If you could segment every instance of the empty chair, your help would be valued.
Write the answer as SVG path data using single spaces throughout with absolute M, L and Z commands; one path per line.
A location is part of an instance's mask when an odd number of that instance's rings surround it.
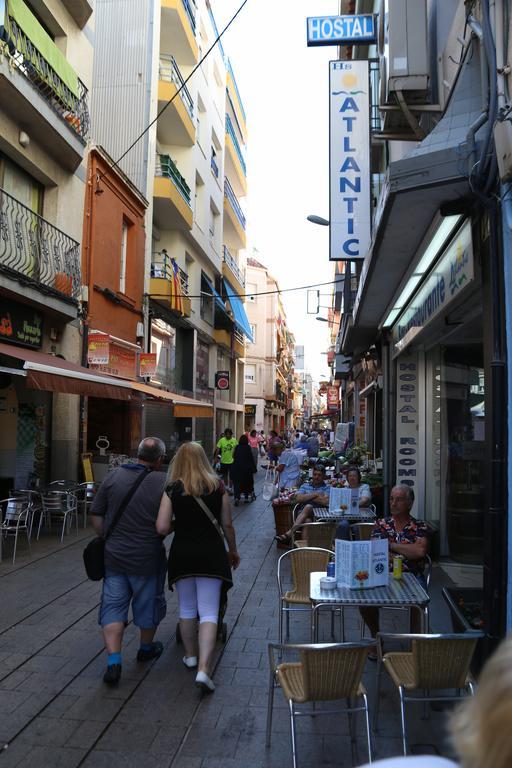
M 399 634 L 381 633 L 377 634 L 379 663 L 377 673 L 376 696 L 374 714 L 374 726 L 377 728 L 381 672 L 383 665 L 398 690 L 400 701 L 403 753 L 407 755 L 407 736 L 405 710 L 405 704 L 412 702 L 443 701 L 455 700 L 474 693 L 474 682 L 468 670 L 479 638 L 484 637 L 483 633 L 471 632 L 460 634 Z M 396 651 L 383 653 L 383 642 L 390 639 L 411 642 L 411 651 Z M 445 690 L 449 692 L 441 696 L 439 692 Z
M 83 514 L 83 521 L 84 529 L 87 525 L 87 515 L 88 515 L 98 488 L 100 484 L 92 481 L 88 481 L 79 484 L 73 494 L 76 496 L 79 507 L 81 507 Z
M 269 644 L 270 675 L 268 701 L 267 720 L 266 745 L 270 745 L 271 738 L 274 692 L 276 687 L 280 687 L 289 705 L 293 767 L 297 768 L 297 746 L 295 718 L 303 716 L 329 715 L 347 711 L 352 745 L 356 747 L 356 726 L 354 714 L 361 711 L 365 711 L 367 748 L 370 763 L 372 754 L 367 694 L 361 681 L 369 648 L 373 647 L 375 642 L 361 641 L 354 643 L 296 645 Z M 317 702 L 339 701 L 343 699 L 347 700 L 343 708 L 321 710 L 315 707 Z M 307 710 L 299 709 L 298 705 L 312 703 L 312 708 Z M 277 664 L 277 657 L 283 657 L 285 661 Z
M 13 557 L 12 559 L 13 565 L 15 561 L 18 539 L 20 533 L 25 533 L 27 538 L 27 542 L 30 555 L 31 555 L 30 536 L 30 508 L 27 499 L 16 497 L 11 497 L 0 501 L 0 517 L 2 521 L 0 529 L 0 534 L 2 539 L 6 539 L 10 536 L 14 537 Z M 1 558 L 1 541 L 0 543 L 0 560 Z
M 41 524 L 44 517 L 51 531 L 51 524 L 54 519 L 62 520 L 61 541 L 62 543 L 66 525 L 72 523 L 72 518 L 75 517 L 76 529 L 76 533 L 78 536 L 78 505 L 76 496 L 71 493 L 60 491 L 53 491 L 50 493 L 41 495 L 42 513 L 40 517 L 38 529 L 37 539 L 39 539 Z
M 364 523 L 355 523 L 351 524 L 350 528 L 352 537 L 353 540 L 366 541 L 370 540 L 372 532 L 374 528 L 374 524 L 370 522 Z
M 279 596 L 279 642 L 282 643 L 283 627 L 283 614 L 286 613 L 286 636 L 289 637 L 289 617 L 291 612 L 307 611 L 309 615 L 311 610 L 310 591 L 310 573 L 317 571 L 326 571 L 328 562 L 332 556 L 332 551 L 327 549 L 302 547 L 287 551 L 279 558 L 277 568 L 277 577 Z M 292 589 L 284 591 L 283 569 L 287 564 L 291 565 Z
M 320 547 L 328 549 L 332 549 L 336 528 L 336 521 L 329 521 L 327 522 L 317 522 L 305 523 L 297 528 L 294 534 L 293 541 L 294 547 Z M 301 539 L 296 539 L 295 534 L 300 531 L 301 533 Z

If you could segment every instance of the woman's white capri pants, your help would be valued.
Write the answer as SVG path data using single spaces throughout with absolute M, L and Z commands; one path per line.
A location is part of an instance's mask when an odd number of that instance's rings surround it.
M 176 581 L 176 586 L 178 594 L 180 619 L 195 619 L 199 614 L 199 619 L 200 623 L 207 622 L 218 623 L 218 619 L 222 581 L 221 579 L 209 577 L 185 577 Z

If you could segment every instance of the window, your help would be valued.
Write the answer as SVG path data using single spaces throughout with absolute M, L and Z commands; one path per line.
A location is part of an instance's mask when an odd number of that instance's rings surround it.
M 17 165 L 0 153 L 0 187 L 9 194 L 36 214 L 42 214 L 43 204 L 43 187 L 31 176 Z
M 246 384 L 256 384 L 256 365 L 252 364 L 245 364 L 244 379 Z
M 123 220 L 122 229 L 121 245 L 120 264 L 120 269 L 119 290 L 121 293 L 125 293 L 126 285 L 126 270 L 127 250 L 128 228 L 128 224 Z
M 256 325 L 254 324 L 250 324 L 250 327 L 252 335 L 252 343 L 256 343 Z
M 200 311 L 200 317 L 210 325 L 213 325 L 214 313 L 214 301 L 211 284 L 202 272 L 201 277 L 201 288 Z
M 256 284 L 246 283 L 246 289 L 245 287 L 246 294 L 246 298 L 248 302 L 256 302 L 257 285 Z

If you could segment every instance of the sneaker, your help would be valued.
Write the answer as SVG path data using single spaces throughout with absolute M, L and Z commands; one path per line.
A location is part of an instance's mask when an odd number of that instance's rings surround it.
M 103 681 L 105 684 L 113 686 L 118 684 L 121 677 L 122 668 L 122 664 L 114 664 L 108 666 L 105 673 L 103 677 Z
M 183 663 L 188 669 L 192 669 L 196 667 L 197 667 L 198 662 L 197 657 L 193 656 L 189 657 L 185 656 L 183 658 Z
M 197 687 L 201 689 L 205 692 L 210 693 L 214 692 L 215 688 L 213 681 L 209 678 L 207 674 L 201 671 L 199 671 L 196 676 L 195 683 Z
M 137 653 L 137 661 L 143 662 L 158 658 L 162 654 L 163 650 L 163 644 L 158 641 L 151 643 L 151 648 L 147 650 L 139 649 Z

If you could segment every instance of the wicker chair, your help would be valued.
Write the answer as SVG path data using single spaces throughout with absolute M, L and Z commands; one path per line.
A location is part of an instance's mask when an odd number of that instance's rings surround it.
M 332 551 L 327 549 L 303 547 L 287 551 L 279 558 L 277 566 L 277 578 L 279 597 L 279 643 L 282 644 L 283 636 L 283 614 L 286 613 L 286 637 L 289 637 L 289 617 L 291 612 L 300 611 L 311 612 L 310 589 L 310 573 L 317 571 L 326 571 L 328 562 L 332 556 Z M 285 591 L 283 581 L 283 568 L 289 563 L 291 567 L 292 589 Z
M 317 522 L 305 523 L 297 528 L 294 534 L 299 530 L 301 533 L 301 539 L 295 539 L 295 534 L 293 537 L 293 545 L 296 547 L 320 547 L 333 550 L 333 542 L 336 530 L 336 521 L 329 521 L 327 522 Z
M 368 541 L 371 539 L 371 535 L 374 529 L 374 523 L 368 522 L 363 523 L 355 523 L 351 524 L 350 528 L 353 540 L 360 541 Z
M 347 712 L 352 745 L 356 748 L 356 727 L 354 715 L 360 711 L 365 711 L 368 756 L 371 763 L 372 756 L 367 694 L 361 681 L 369 648 L 374 646 L 374 642 L 362 641 L 357 643 L 294 645 L 269 644 L 270 673 L 267 716 L 266 747 L 270 746 L 274 695 L 275 688 L 279 686 L 288 702 L 290 717 L 293 768 L 297 767 L 296 717 L 321 715 Z M 336 701 L 346 698 L 346 706 L 342 708 L 321 710 L 315 707 L 316 702 Z M 312 703 L 313 708 L 306 711 L 299 711 L 296 705 Z M 284 655 L 285 659 L 295 659 L 277 664 L 277 659 Z
M 483 633 L 472 632 L 460 634 L 404 634 L 378 633 L 378 662 L 374 716 L 374 729 L 377 729 L 382 664 L 398 689 L 400 700 L 403 752 L 407 755 L 407 737 L 405 713 L 405 703 L 410 702 L 447 701 L 460 699 L 465 695 L 474 695 L 474 682 L 469 672 L 469 668 L 478 639 L 484 636 Z M 383 653 L 383 641 L 390 640 L 410 641 L 411 651 L 390 652 Z M 454 694 L 432 695 L 432 691 L 437 692 L 454 689 Z M 422 695 L 410 695 L 415 691 L 420 691 Z

